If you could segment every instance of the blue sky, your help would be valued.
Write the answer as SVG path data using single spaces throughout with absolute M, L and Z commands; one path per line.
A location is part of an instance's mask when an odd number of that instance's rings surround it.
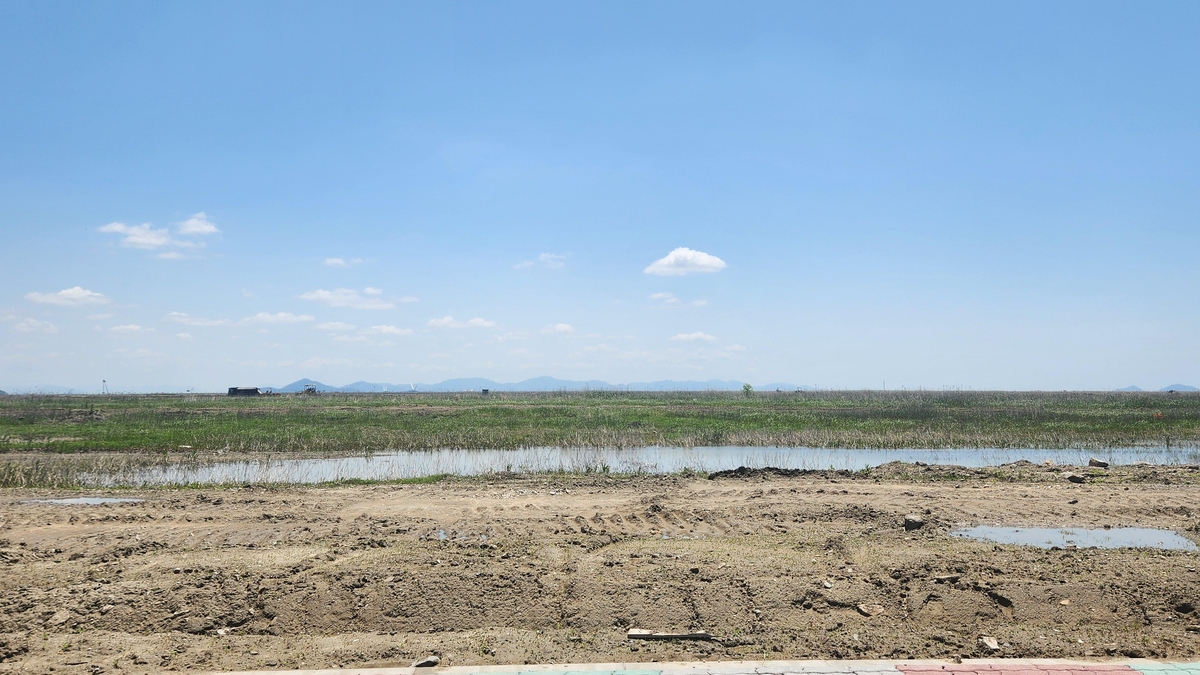
M 1200 4 L 1184 2 L 826 3 L 79 3 L 0 4 L 0 390 L 55 385 L 95 391 L 103 378 L 116 390 L 218 390 L 231 385 L 279 385 L 295 380 L 408 382 L 474 376 L 510 381 L 541 375 L 615 382 L 713 378 L 854 388 L 935 387 L 1084 390 L 1200 382 L 1200 265 Z

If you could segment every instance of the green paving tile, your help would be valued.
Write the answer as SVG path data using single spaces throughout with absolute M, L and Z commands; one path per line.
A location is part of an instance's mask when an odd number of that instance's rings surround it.
M 1200 664 L 1196 663 L 1152 663 L 1148 664 L 1140 664 L 1132 665 L 1131 668 L 1146 675 L 1200 675 Z

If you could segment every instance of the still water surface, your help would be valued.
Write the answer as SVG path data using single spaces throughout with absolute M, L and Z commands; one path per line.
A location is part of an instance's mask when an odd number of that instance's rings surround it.
M 65 505 L 96 505 L 116 503 L 137 503 L 144 500 L 136 498 L 83 497 L 76 498 L 42 499 L 26 500 L 26 503 L 41 503 Z
M 858 470 L 894 461 L 955 465 L 969 467 L 996 466 L 1024 459 L 1036 463 L 1050 461 L 1060 465 L 1086 465 L 1091 456 L 1118 465 L 1142 462 L 1153 464 L 1200 464 L 1200 449 L 1124 448 L 1099 451 L 1024 449 L 881 450 L 730 446 L 681 448 L 652 446 L 626 449 L 533 448 L 509 450 L 471 450 L 455 449 L 385 452 L 362 456 L 326 457 L 280 457 L 255 459 L 184 461 L 106 474 L 89 474 L 84 482 L 96 485 L 149 485 L 259 483 L 316 483 L 346 479 L 389 480 L 444 474 L 481 475 L 504 472 L 534 473 L 545 472 L 673 473 L 688 470 L 706 473 L 739 468 L 832 469 Z

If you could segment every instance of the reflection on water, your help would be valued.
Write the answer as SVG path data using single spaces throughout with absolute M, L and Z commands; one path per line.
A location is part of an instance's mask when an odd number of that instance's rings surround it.
M 77 498 L 43 499 L 26 500 L 24 503 L 40 503 L 70 505 L 96 505 L 114 503 L 135 503 L 143 501 L 142 499 L 132 498 L 85 497 L 79 497 Z
M 709 472 L 739 468 L 832 469 L 858 470 L 894 461 L 974 467 L 993 466 L 1024 460 L 1039 463 L 1049 461 L 1062 465 L 1085 465 L 1093 455 L 1114 465 L 1138 463 L 1165 464 L 1200 463 L 1200 449 L 1123 448 L 1104 451 L 1021 449 L 880 450 L 726 446 L 685 448 L 652 446 L 626 449 L 533 448 L 509 450 L 474 450 L 452 449 L 375 453 L 367 456 L 304 458 L 293 457 L 168 463 L 113 473 L 86 474 L 83 483 L 95 485 L 140 485 L 262 483 L 315 483 L 339 480 L 390 480 L 443 474 L 478 475 L 505 472 L 531 473 L 552 472 L 674 473 L 686 470 Z
M 1148 528 L 1114 528 L 1110 529 L 1066 528 L 1022 528 L 978 526 L 954 531 L 951 535 L 998 543 L 1027 545 L 1045 548 L 1055 547 L 1064 548 L 1074 547 L 1085 548 L 1149 548 L 1198 551 L 1196 544 L 1173 531 Z

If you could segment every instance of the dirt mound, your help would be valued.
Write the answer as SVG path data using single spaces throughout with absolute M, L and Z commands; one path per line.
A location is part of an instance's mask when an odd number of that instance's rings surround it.
M 70 665 L 127 671 L 404 664 L 433 652 L 446 664 L 771 658 L 881 658 L 983 656 L 1098 658 L 1118 655 L 1181 658 L 1200 656 L 1200 635 L 1186 629 L 1199 622 L 1200 575 L 1196 553 L 1140 550 L 1055 550 L 995 545 L 948 536 L 960 524 L 1060 527 L 1146 526 L 1198 534 L 1200 490 L 1186 469 L 1117 469 L 1078 485 L 1043 465 L 973 469 L 896 465 L 869 472 L 737 470 L 709 477 L 577 477 L 450 480 L 431 485 L 137 491 L 143 502 L 76 507 L 25 501 L 55 495 L 34 491 L 0 490 L 0 671 L 44 672 Z M 625 639 L 627 628 L 710 631 L 714 642 L 645 644 Z M 983 651 L 978 635 L 996 637 L 1000 652 Z

